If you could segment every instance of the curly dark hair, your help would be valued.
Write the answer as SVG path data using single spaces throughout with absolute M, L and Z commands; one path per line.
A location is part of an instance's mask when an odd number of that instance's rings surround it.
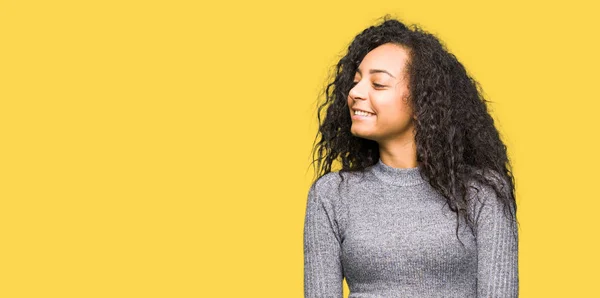
M 320 96 L 325 98 L 324 102 L 317 103 L 319 127 L 312 150 L 313 164 L 317 162 L 315 169 L 315 181 L 332 171 L 332 163 L 337 160 L 341 162 L 340 176 L 343 182 L 342 172 L 359 172 L 378 162 L 380 152 L 378 142 L 351 135 L 352 122 L 347 100 L 358 66 L 367 53 L 379 46 L 388 43 L 396 44 L 408 49 L 409 57 L 406 67 L 408 76 L 409 102 L 415 116 L 415 139 L 418 165 L 421 173 L 431 186 L 444 197 L 449 207 L 457 216 L 456 234 L 458 238 L 459 216 L 463 216 L 471 229 L 475 226 L 468 209 L 468 189 L 476 189 L 469 182 L 475 181 L 492 188 L 503 205 L 505 216 L 516 224 L 516 209 L 514 179 L 506 148 L 488 110 L 481 86 L 467 72 L 464 67 L 437 37 L 414 24 L 408 26 L 387 14 L 379 25 L 369 27 L 356 36 L 349 46 L 347 52 L 333 68 L 334 72 Z M 322 109 L 326 109 L 326 114 L 322 115 Z

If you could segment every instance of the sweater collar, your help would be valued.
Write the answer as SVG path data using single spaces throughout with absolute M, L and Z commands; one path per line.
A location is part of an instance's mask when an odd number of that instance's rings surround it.
M 372 166 L 371 170 L 374 175 L 381 180 L 386 183 L 398 186 L 408 186 L 421 184 L 427 181 L 421 177 L 421 171 L 419 167 L 411 168 L 395 168 L 388 165 L 384 164 L 380 158 L 379 158 L 378 162 Z

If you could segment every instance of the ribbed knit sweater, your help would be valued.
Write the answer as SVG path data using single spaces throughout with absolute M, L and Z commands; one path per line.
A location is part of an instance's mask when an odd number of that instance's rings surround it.
M 362 172 L 344 173 L 343 184 L 337 171 L 325 175 L 312 184 L 308 193 L 304 229 L 304 293 L 306 298 L 321 297 L 342 297 L 342 282 L 345 277 L 349 288 L 349 298 L 388 297 L 496 297 L 509 298 L 518 296 L 518 245 L 517 226 L 504 216 L 502 205 L 491 187 L 476 183 L 471 183 L 478 191 L 470 191 L 468 208 L 475 223 L 474 228 L 470 228 L 461 215 L 458 234 L 464 246 L 458 240 L 456 234 L 457 215 L 449 209 L 445 199 L 430 186 L 429 182 L 421 177 L 419 168 L 393 168 L 380 161 Z

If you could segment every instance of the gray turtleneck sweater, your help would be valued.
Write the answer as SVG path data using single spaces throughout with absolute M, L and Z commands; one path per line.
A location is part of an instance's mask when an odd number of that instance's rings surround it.
M 342 282 L 345 277 L 350 291 L 348 298 L 387 297 L 499 297 L 506 298 L 518 296 L 518 239 L 516 225 L 505 217 L 502 206 L 490 186 L 472 183 L 479 191 L 470 192 L 469 208 L 476 225 L 472 230 L 460 216 L 459 236 L 464 248 L 456 237 L 456 214 L 449 209 L 444 198 L 439 194 L 421 177 L 419 168 L 393 168 L 380 161 L 360 173 L 343 173 L 345 179 L 342 183 L 337 171 L 326 174 L 315 182 L 309 189 L 304 228 L 304 297 L 342 297 Z

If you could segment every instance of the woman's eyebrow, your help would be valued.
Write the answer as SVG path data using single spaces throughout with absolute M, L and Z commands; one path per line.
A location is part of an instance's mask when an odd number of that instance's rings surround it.
M 369 72 L 369 74 L 378 73 L 385 73 L 394 78 L 396 77 L 392 75 L 392 74 L 385 70 L 381 69 L 370 69 Z M 357 69 L 357 72 L 362 75 L 361 70 L 359 69 Z

